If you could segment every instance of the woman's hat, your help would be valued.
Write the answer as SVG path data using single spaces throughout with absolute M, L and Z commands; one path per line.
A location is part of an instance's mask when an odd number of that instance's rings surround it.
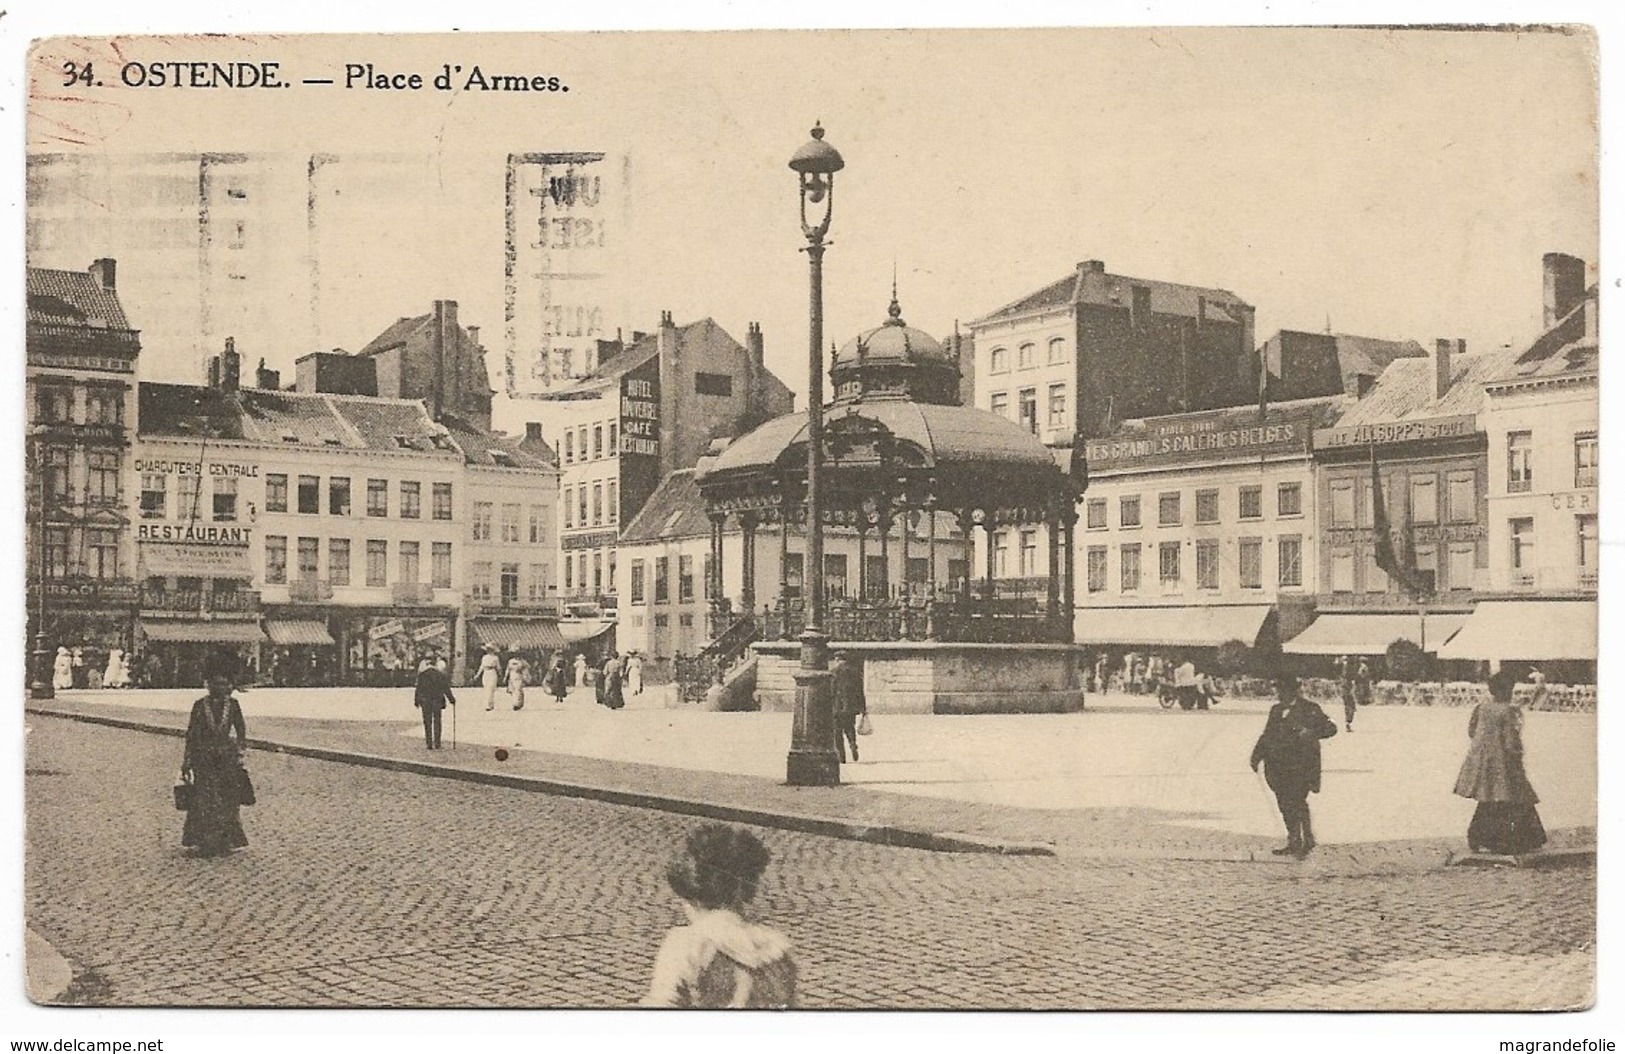
M 203 670 L 205 680 L 223 679 L 235 682 L 238 676 L 239 666 L 238 657 L 232 652 L 221 650 L 211 651 L 205 660 Z

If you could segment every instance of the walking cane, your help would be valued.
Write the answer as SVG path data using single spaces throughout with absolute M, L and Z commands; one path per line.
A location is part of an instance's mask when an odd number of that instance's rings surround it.
M 455 753 L 457 746 L 457 719 L 456 715 L 457 711 L 456 704 L 452 702 L 451 706 L 452 714 L 452 731 L 453 749 Z

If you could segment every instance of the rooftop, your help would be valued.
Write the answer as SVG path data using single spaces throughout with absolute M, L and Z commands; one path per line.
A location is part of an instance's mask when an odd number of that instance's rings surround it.
M 1250 306 L 1229 290 L 1108 274 L 1100 261 L 1085 261 L 1071 274 L 973 321 L 971 326 L 980 326 L 1046 309 L 1086 304 L 1129 306 L 1132 302 L 1132 286 L 1142 286 L 1150 291 L 1152 312 L 1200 318 L 1205 321 L 1240 322 Z
M 622 532 L 620 545 L 654 542 L 662 540 L 709 536 L 710 528 L 703 499 L 696 483 L 694 469 L 680 469 L 665 477 L 638 513 Z
M 1516 352 L 1503 350 L 1457 353 L 1450 363 L 1450 385 L 1442 398 L 1435 396 L 1435 361 L 1433 357 L 1395 359 L 1385 368 L 1368 394 L 1353 403 L 1337 422 L 1339 427 L 1480 413 L 1484 404 L 1484 383 L 1505 373 L 1516 358 Z
M 66 325 L 97 329 L 130 330 L 129 324 L 115 290 L 107 288 L 90 272 L 28 267 L 27 272 L 27 320 L 30 325 Z

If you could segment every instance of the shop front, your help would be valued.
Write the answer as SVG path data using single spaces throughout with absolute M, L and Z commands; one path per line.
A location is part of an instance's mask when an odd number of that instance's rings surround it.
M 150 619 L 144 614 L 140 620 L 136 656 L 131 665 L 131 676 L 136 686 L 158 688 L 191 687 L 202 688 L 205 661 L 211 653 L 223 650 L 235 656 L 245 682 L 254 680 L 258 646 L 266 639 L 257 623 L 243 620 L 185 619 Z
M 499 617 L 472 618 L 469 622 L 469 683 L 474 683 L 480 661 L 486 649 L 493 649 L 505 666 L 512 657 L 518 657 L 530 665 L 530 683 L 539 683 L 554 655 L 566 647 L 566 641 L 560 630 L 557 620 L 526 617 L 503 618 Z
M 66 648 L 73 658 L 72 679 L 75 688 L 98 687 L 109 652 L 116 648 L 128 652 L 134 635 L 136 591 L 134 584 L 125 580 L 57 579 L 47 583 L 43 616 L 43 643 L 48 653 L 43 663 L 49 672 L 58 648 Z M 41 610 L 36 586 L 27 597 L 29 626 L 28 646 L 31 662 L 38 660 L 31 653 L 41 643 L 38 639 Z
M 1549 683 L 1596 684 L 1598 606 L 1594 600 L 1488 600 L 1480 602 L 1460 630 L 1438 650 L 1442 659 L 1509 665 L 1521 678 L 1537 667 Z
M 333 613 L 329 622 L 336 635 L 339 655 L 342 661 L 340 676 L 342 683 L 380 687 L 403 687 L 413 684 L 421 660 L 452 659 L 456 613 L 446 609 L 426 608 L 407 611 L 401 609 L 351 610 Z
M 275 610 L 267 610 L 264 626 L 269 643 L 262 650 L 261 669 L 264 679 L 273 686 L 310 687 L 325 687 L 339 684 L 337 643 L 325 618 L 313 618 L 303 613 L 290 616 Z

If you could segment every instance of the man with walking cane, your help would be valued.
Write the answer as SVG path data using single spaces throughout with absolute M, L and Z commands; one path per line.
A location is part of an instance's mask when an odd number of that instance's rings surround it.
M 1303 859 L 1315 846 L 1307 795 L 1321 790 L 1321 740 L 1337 734 L 1336 725 L 1318 705 L 1299 696 L 1297 677 L 1283 673 L 1275 679 L 1279 702 L 1271 707 L 1265 727 L 1252 752 L 1250 764 L 1255 773 L 1263 763 L 1265 780 L 1275 797 L 1288 834 L 1288 845 L 1271 851 L 1275 855 L 1290 855 Z
M 420 709 L 423 722 L 427 749 L 436 750 L 441 749 L 442 712 L 447 704 L 455 706 L 455 699 L 452 693 L 447 675 L 439 669 L 433 661 L 426 659 L 420 664 L 414 691 L 414 705 Z M 453 745 L 456 746 L 455 719 L 455 709 L 453 709 Z

